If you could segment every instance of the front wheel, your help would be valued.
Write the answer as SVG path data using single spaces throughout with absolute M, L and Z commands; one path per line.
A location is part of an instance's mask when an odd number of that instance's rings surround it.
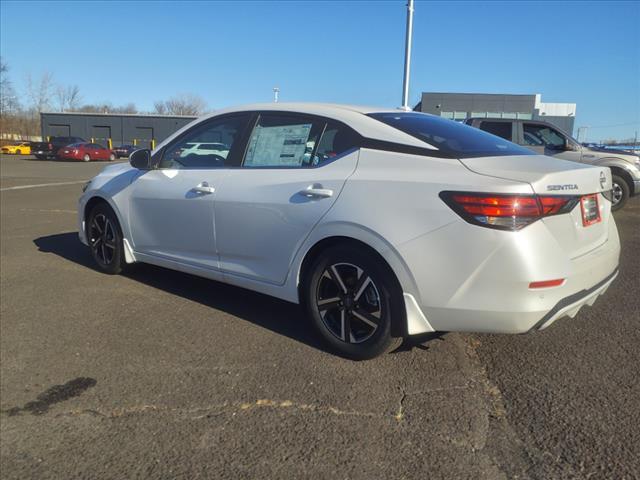
M 87 154 L 86 153 L 83 157 L 83 161 L 85 162 L 89 162 L 91 159 L 89 155 Z
M 612 211 L 616 211 L 622 208 L 626 203 L 630 195 L 630 190 L 629 186 L 623 178 L 617 175 L 612 175 Z
M 117 274 L 122 271 L 124 264 L 124 250 L 121 230 L 116 215 L 108 205 L 101 203 L 92 209 L 89 215 L 87 225 L 87 237 L 92 256 L 98 267 L 102 271 L 109 274 Z
M 116 156 L 112 153 L 111 155 L 110 153 L 108 160 L 111 162 L 116 160 Z
M 21 150 L 17 149 L 19 150 L 16 150 L 15 154 L 17 155 L 21 155 L 22 154 Z
M 352 359 L 361 360 L 373 358 L 396 346 L 401 339 L 391 338 L 391 321 L 395 316 L 404 315 L 401 290 L 391 271 L 373 254 L 351 245 L 344 245 L 331 248 L 322 253 L 311 266 L 302 288 L 304 304 L 317 330 L 332 350 L 341 355 Z

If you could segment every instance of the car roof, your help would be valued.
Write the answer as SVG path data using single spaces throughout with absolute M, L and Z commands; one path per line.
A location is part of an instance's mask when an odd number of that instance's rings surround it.
M 239 112 L 258 111 L 289 112 L 320 116 L 336 120 L 346 124 L 365 137 L 385 141 L 399 143 L 416 147 L 436 149 L 428 143 L 377 120 L 367 116 L 368 113 L 408 113 L 403 110 L 386 107 L 380 107 L 322 103 L 293 102 L 289 103 L 282 102 L 258 103 L 220 109 L 195 120 L 176 132 L 157 146 L 156 150 L 162 148 L 176 137 L 193 126 L 205 120 L 221 115 Z

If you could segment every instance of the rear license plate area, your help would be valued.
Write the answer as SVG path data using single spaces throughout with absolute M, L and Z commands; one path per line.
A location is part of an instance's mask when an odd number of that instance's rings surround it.
M 583 195 L 580 200 L 582 216 L 582 222 L 585 227 L 592 225 L 601 221 L 601 218 L 598 200 L 598 194 Z

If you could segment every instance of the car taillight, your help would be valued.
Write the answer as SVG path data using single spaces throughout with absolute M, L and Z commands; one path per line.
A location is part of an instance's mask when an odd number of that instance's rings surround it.
M 556 196 L 518 195 L 466 192 L 454 192 L 447 191 L 439 193 L 444 202 L 469 223 L 497 229 L 515 231 L 520 229 L 534 222 L 543 217 L 568 212 L 577 204 L 579 197 L 571 196 Z

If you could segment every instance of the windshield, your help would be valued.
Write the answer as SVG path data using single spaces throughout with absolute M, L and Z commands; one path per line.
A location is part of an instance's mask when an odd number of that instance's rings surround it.
M 456 158 L 464 158 L 486 156 L 526 155 L 531 155 L 535 153 L 499 137 L 455 121 L 427 114 L 414 112 L 390 112 L 386 113 L 372 113 L 367 115 L 373 118 L 426 142 L 442 151 Z

